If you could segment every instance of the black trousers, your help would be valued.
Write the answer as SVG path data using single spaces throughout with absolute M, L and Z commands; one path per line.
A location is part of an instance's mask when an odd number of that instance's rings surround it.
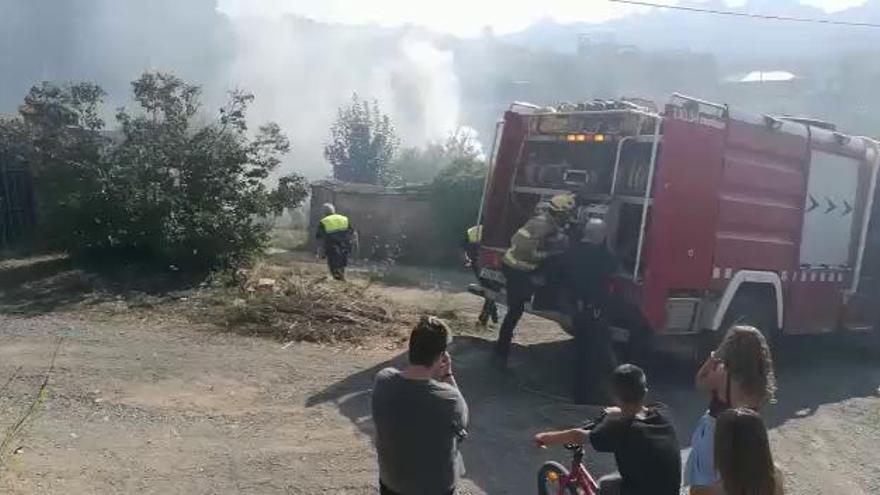
M 345 269 L 348 263 L 348 250 L 345 246 L 341 246 L 336 244 L 333 244 L 325 246 L 325 254 L 329 270 L 334 279 L 339 280 L 345 280 Z
M 525 305 L 534 295 L 535 288 L 531 277 L 533 272 L 514 269 L 503 264 L 503 272 L 506 280 L 507 302 L 507 312 L 500 328 L 498 340 L 496 346 L 496 353 L 505 359 L 509 356 L 514 330 L 524 312 Z
M 578 312 L 573 319 L 574 329 L 575 374 L 573 382 L 574 386 L 573 396 L 576 404 L 607 404 L 610 400 L 608 381 L 617 364 L 612 343 L 611 331 L 603 312 L 591 306 L 582 311 Z

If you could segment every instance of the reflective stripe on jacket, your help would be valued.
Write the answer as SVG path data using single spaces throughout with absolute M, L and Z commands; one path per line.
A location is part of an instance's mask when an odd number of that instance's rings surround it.
M 517 270 L 530 271 L 535 270 L 540 262 L 546 255 L 543 250 L 545 242 L 548 238 L 558 233 L 559 228 L 549 216 L 542 214 L 531 218 L 528 222 L 515 233 L 511 239 L 511 246 L 507 251 L 503 259 L 504 263 Z
M 320 222 L 324 229 L 324 233 L 329 235 L 333 233 L 350 230 L 350 222 L 347 217 L 339 214 L 333 214 L 327 216 L 320 220 Z
M 478 244 L 481 242 L 482 232 L 482 226 L 475 226 L 467 229 L 467 239 L 470 244 Z

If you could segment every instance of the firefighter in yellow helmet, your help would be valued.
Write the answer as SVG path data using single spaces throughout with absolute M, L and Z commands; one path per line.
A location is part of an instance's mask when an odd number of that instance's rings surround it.
M 356 234 L 348 217 L 337 213 L 333 204 L 328 203 L 323 206 L 324 217 L 319 222 L 315 238 L 322 242 L 323 254 L 326 258 L 329 270 L 333 278 L 337 280 L 345 280 L 345 271 L 352 248 L 352 244 Z
M 470 228 L 466 231 L 461 245 L 464 253 L 466 266 L 471 269 L 478 282 L 480 282 L 479 249 L 482 238 L 483 225 L 478 225 Z M 498 319 L 497 307 L 494 300 L 486 298 L 480 314 L 478 318 L 478 325 L 485 327 L 491 317 L 493 323 L 497 323 Z
M 496 354 L 503 365 L 507 363 L 514 330 L 524 311 L 525 305 L 534 295 L 535 289 L 533 278 L 540 264 L 551 254 L 556 251 L 553 244 L 562 244 L 565 235 L 564 229 L 576 207 L 576 200 L 574 194 L 561 194 L 552 198 L 545 208 L 539 208 L 537 213 L 527 223 L 517 230 L 511 239 L 510 247 L 504 255 L 502 269 L 506 280 L 507 302 L 507 311 L 499 332 L 499 337 L 496 347 Z

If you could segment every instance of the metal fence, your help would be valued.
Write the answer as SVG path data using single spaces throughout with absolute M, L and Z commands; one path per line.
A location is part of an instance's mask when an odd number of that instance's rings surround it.
M 32 177 L 28 168 L 23 162 L 0 155 L 0 248 L 5 248 L 27 235 L 32 229 L 35 224 L 35 204 Z

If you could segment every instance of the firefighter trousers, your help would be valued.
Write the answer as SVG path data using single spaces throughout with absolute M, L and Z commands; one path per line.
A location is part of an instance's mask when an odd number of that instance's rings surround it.
M 325 247 L 325 252 L 328 268 L 333 278 L 340 281 L 345 280 L 345 272 L 348 262 L 348 251 L 345 246 L 335 245 L 336 244 Z
M 535 288 L 532 280 L 533 272 L 518 270 L 503 264 L 503 272 L 506 280 L 507 302 L 507 312 L 500 328 L 498 341 L 496 345 L 496 354 L 506 361 L 509 355 L 513 337 L 514 330 L 525 310 L 525 304 L 533 297 Z

